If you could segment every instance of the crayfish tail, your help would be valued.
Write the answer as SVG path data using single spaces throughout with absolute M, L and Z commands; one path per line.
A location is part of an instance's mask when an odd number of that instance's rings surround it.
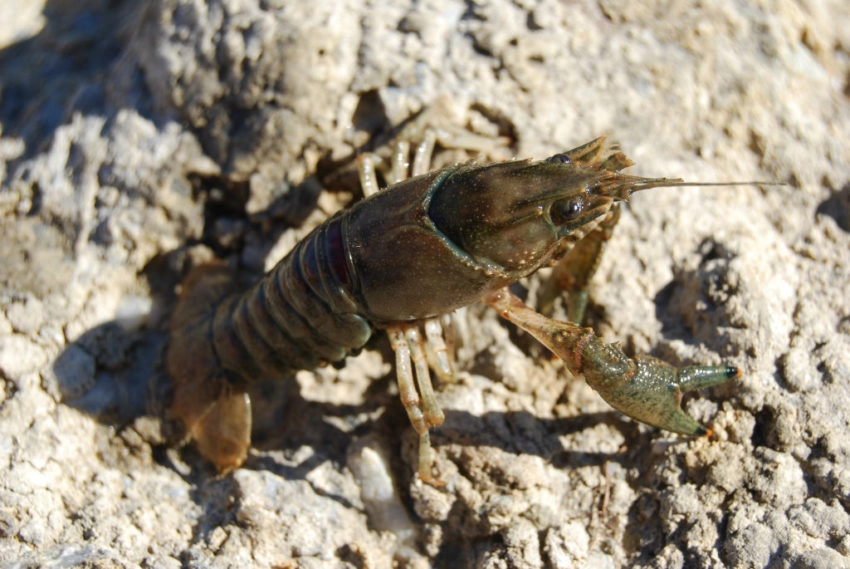
M 165 355 L 165 367 L 174 384 L 171 412 L 182 421 L 203 456 L 212 462 L 220 472 L 225 473 L 239 467 L 245 459 L 250 442 L 251 422 L 250 402 L 246 394 L 238 390 L 222 368 L 221 362 L 215 351 L 211 336 L 212 325 L 217 308 L 235 289 L 235 279 L 232 271 L 222 263 L 210 263 L 194 269 L 185 280 L 171 321 L 169 346 Z
M 227 379 L 219 372 L 205 377 L 196 376 L 192 378 L 182 377 L 182 381 L 175 380 L 174 395 L 171 410 L 183 423 L 202 456 L 214 464 L 219 473 L 226 474 L 240 466 L 244 461 L 250 446 L 252 418 L 250 400 L 248 394 L 232 388 Z
M 252 421 L 250 399 L 247 393 L 235 392 L 221 395 L 199 422 L 195 424 L 191 430 L 197 446 L 202 455 L 213 463 L 221 474 L 225 475 L 241 466 L 245 461 L 251 441 L 250 437 Z

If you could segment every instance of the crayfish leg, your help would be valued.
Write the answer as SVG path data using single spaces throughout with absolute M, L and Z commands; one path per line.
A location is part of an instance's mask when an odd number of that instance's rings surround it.
M 416 431 L 420 434 L 427 431 L 428 427 L 424 415 L 419 394 L 416 389 L 416 385 L 413 378 L 412 363 L 410 349 L 405 336 L 404 329 L 400 327 L 391 327 L 386 330 L 396 358 L 396 373 L 400 399 L 411 423 Z
M 682 393 L 688 391 L 720 384 L 740 376 L 740 371 L 735 366 L 697 366 L 676 368 L 668 363 L 650 356 L 627 357 L 617 345 L 603 343 L 590 328 L 583 328 L 573 323 L 556 321 L 534 311 L 507 289 L 502 289 L 488 297 L 487 302 L 505 318 L 532 335 L 563 360 L 568 369 L 575 374 L 583 374 L 588 384 L 616 409 L 638 421 L 666 430 L 688 435 L 704 435 L 712 433 L 686 414 L 681 408 Z
M 430 167 L 437 136 L 433 130 L 429 129 L 424 132 L 423 140 L 417 145 L 413 163 L 411 170 L 411 175 L 416 176 L 426 174 Z
M 548 316 L 552 314 L 555 301 L 565 294 L 567 320 L 579 324 L 583 322 L 588 300 L 588 284 L 599 267 L 606 244 L 612 237 L 614 228 L 620 219 L 620 206 L 615 205 L 604 219 L 592 230 L 576 241 L 555 265 L 549 278 L 544 282 L 539 291 L 537 304 L 541 313 Z
M 441 380 L 446 382 L 454 380 L 454 335 L 451 316 L 447 314 L 442 318 L 430 318 L 426 320 L 424 325 L 426 337 L 425 348 L 429 365 Z
M 436 399 L 431 379 L 431 367 L 435 367 L 435 372 L 440 376 L 451 377 L 453 374 L 450 362 L 445 352 L 445 345 L 441 337 L 436 347 L 430 344 L 437 341 L 436 334 L 441 332 L 441 328 L 426 324 L 427 341 L 423 339 L 419 329 L 420 323 L 418 321 L 409 323 L 398 323 L 385 327 L 396 357 L 396 371 L 400 398 L 414 429 L 420 435 L 418 475 L 421 479 L 428 482 L 436 482 L 431 473 L 432 453 L 429 429 L 441 425 L 446 418 Z
M 377 178 L 376 169 L 376 163 L 379 163 L 379 158 L 373 154 L 368 153 L 358 156 L 357 161 L 357 169 L 362 192 L 365 198 L 378 193 L 380 189 Z
M 410 143 L 403 139 L 397 140 L 392 146 L 392 151 L 388 171 L 383 172 L 388 185 L 396 184 L 410 177 L 425 174 L 429 171 L 433 153 L 437 138 L 436 133 L 429 129 L 424 132 L 423 140 L 416 146 L 412 165 L 409 158 L 410 154 Z M 377 193 L 381 190 L 377 173 L 382 162 L 380 157 L 373 153 L 364 153 L 357 157 L 357 169 L 362 192 L 365 198 Z
M 433 453 L 433 449 L 431 443 L 429 431 L 426 431 L 419 436 L 419 446 L 418 455 L 419 467 L 417 475 L 424 482 L 436 486 L 443 486 L 446 484 L 438 478 L 435 478 L 432 473 Z

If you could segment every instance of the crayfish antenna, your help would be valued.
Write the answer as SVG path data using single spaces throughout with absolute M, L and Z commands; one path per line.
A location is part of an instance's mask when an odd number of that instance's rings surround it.
M 621 186 L 627 186 L 628 195 L 638 191 L 642 191 L 648 189 L 663 187 L 724 187 L 747 186 L 783 186 L 788 185 L 782 182 L 754 181 L 707 182 L 695 181 L 686 181 L 680 178 L 652 178 L 628 177 L 635 181 L 621 184 Z

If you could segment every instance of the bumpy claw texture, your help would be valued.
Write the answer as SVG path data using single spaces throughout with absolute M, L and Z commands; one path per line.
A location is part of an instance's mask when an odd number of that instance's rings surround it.
M 692 366 L 678 369 L 666 362 L 650 356 L 640 355 L 631 360 L 633 364 L 632 370 L 619 381 L 587 381 L 610 405 L 627 415 L 641 422 L 666 430 L 687 435 L 705 435 L 711 433 L 710 429 L 706 429 L 681 410 L 682 393 L 720 384 L 732 379 L 740 377 L 740 371 L 735 366 Z M 594 343 L 610 347 L 602 343 L 595 337 Z
M 617 345 L 603 343 L 591 329 L 545 317 L 528 307 L 506 288 L 490 296 L 486 301 L 504 317 L 533 336 L 561 358 L 572 373 L 583 374 L 587 382 L 613 407 L 636 420 L 665 430 L 688 435 L 702 435 L 711 433 L 681 410 L 682 393 L 688 391 L 716 385 L 740 376 L 739 369 L 731 366 L 695 366 L 678 369 L 663 361 L 649 356 L 627 357 Z

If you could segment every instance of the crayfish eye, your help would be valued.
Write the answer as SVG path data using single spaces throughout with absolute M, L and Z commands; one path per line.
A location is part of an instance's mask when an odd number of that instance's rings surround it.
M 547 163 L 566 164 L 572 163 L 570 159 L 566 154 L 560 153 L 551 157 L 546 160 Z
M 551 220 L 556 225 L 560 226 L 576 219 L 582 213 L 584 203 L 581 196 L 576 196 L 568 199 L 556 201 L 552 206 L 550 213 Z

